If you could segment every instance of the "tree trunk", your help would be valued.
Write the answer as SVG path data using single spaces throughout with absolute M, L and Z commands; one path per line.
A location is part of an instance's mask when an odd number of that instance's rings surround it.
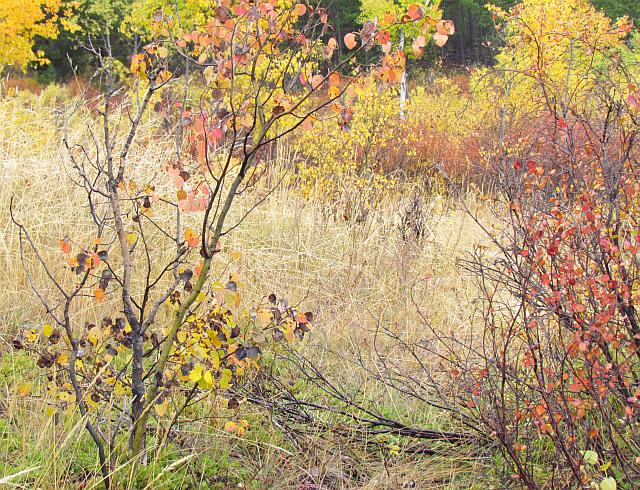
M 407 94 L 407 80 L 406 63 L 402 75 L 400 85 L 400 118 L 403 119 L 405 118 L 405 113 Z M 400 32 L 400 40 L 399 42 L 401 51 L 404 51 L 405 39 L 405 34 L 403 29 L 401 27 Z

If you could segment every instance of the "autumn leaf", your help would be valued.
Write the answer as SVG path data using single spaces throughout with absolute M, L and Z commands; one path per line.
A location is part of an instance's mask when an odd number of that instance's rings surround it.
M 384 19 L 384 23 L 387 25 L 390 25 L 396 22 L 396 14 L 393 12 L 386 12 L 383 19 Z
M 208 371 L 205 371 L 203 376 L 202 379 L 206 384 L 208 388 L 212 388 L 214 383 L 213 375 L 212 374 L 210 370 L 206 370 Z
M 439 32 L 436 32 L 433 36 L 434 43 L 439 47 L 443 47 L 447 42 L 448 40 L 448 36 Z
M 331 99 L 335 99 L 339 97 L 341 92 L 339 87 L 335 86 L 331 86 L 328 90 L 328 97 Z
M 72 249 L 72 245 L 70 240 L 67 236 L 59 241 L 60 249 L 61 249 L 63 253 L 67 254 L 71 253 Z
M 157 401 L 154 405 L 154 409 L 156 413 L 159 417 L 163 417 L 167 412 L 169 404 L 169 398 L 166 396 L 164 396 L 157 400 Z
M 266 326 L 270 324 L 273 318 L 273 314 L 271 310 L 264 308 L 259 308 L 256 313 L 256 317 L 258 321 L 261 326 Z
M 349 33 L 344 36 L 344 43 L 348 50 L 349 49 L 353 49 L 357 46 L 356 33 L 351 32 L 353 33 Z
M 455 32 L 455 26 L 453 21 L 449 20 L 439 20 L 436 25 L 436 32 L 446 36 L 452 36 Z
M 93 292 L 93 294 L 96 300 L 99 301 L 103 301 L 105 297 L 105 292 L 104 290 L 100 288 L 96 288 Z
M 25 397 L 32 392 L 33 384 L 29 382 L 22 382 L 24 383 L 19 383 L 17 386 L 17 391 L 19 396 L 21 397 Z
M 105 334 L 100 327 L 96 326 L 94 326 L 89 330 L 87 334 L 87 338 L 91 343 L 95 345 L 101 340 L 105 337 Z
M 200 241 L 193 229 L 189 228 L 187 228 L 184 233 L 184 236 L 188 246 L 194 248 L 199 246 L 200 242 Z
M 192 382 L 196 383 L 201 379 L 203 374 L 201 365 L 197 365 L 189 374 L 189 378 Z
M 423 10 L 421 6 L 417 4 L 413 4 L 408 7 L 407 12 L 408 17 L 413 21 L 419 20 L 423 15 Z

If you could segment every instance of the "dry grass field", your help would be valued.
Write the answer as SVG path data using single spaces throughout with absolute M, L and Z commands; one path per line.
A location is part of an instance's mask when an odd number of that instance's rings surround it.
M 302 196 L 292 185 L 284 185 L 268 196 L 223 243 L 223 255 L 232 250 L 234 259 L 220 258 L 218 275 L 236 272 L 244 279 L 243 294 L 249 305 L 272 292 L 303 304 L 316 315 L 314 330 L 302 346 L 320 353 L 326 349 L 342 354 L 327 367 L 346 387 L 360 381 L 349 360 L 351 353 L 370 350 L 373 327 L 381 321 L 410 336 L 419 336 L 423 327 L 418 308 L 441 330 L 465 331 L 475 314 L 474 282 L 459 269 L 457 262 L 483 240 L 483 231 L 453 197 L 422 194 L 424 237 L 403 239 L 399 226 L 416 193 L 408 183 L 406 189 L 392 192 L 361 224 L 329 217 L 323 204 Z M 26 94 L 0 101 L 0 227 L 0 353 L 0 481 L 24 488 L 97 488 L 96 463 L 88 438 L 76 417 L 47 417 L 45 404 L 35 395 L 47 381 L 27 354 L 12 351 L 11 341 L 17 330 L 46 322 L 45 313 L 32 291 L 23 265 L 31 269 L 35 287 L 47 288 L 43 269 L 38 269 L 29 253 L 21 261 L 17 228 L 10 221 L 9 204 L 12 199 L 14 211 L 53 266 L 59 266 L 58 240 L 67 234 L 81 235 L 89 219 L 82 190 L 71 182 L 69 162 L 62 144 L 61 126 L 72 100 L 59 98 L 53 89 L 37 97 Z M 224 432 L 207 415 L 216 408 L 205 406 L 181 432 L 181 444 L 169 446 L 160 459 L 131 473 L 129 461 L 118 461 L 117 472 L 128 488 L 195 488 L 199 482 L 202 488 L 487 488 L 491 472 L 460 455 L 432 456 L 393 451 L 392 442 L 404 445 L 412 441 L 390 441 L 391 450 L 383 444 L 371 452 L 360 442 L 322 432 L 298 446 L 260 415 L 257 408 L 245 404 L 251 428 L 243 439 Z M 132 155 L 136 170 L 153 173 L 171 150 L 169 141 L 146 144 L 144 135 Z M 391 411 L 438 428 L 441 414 L 416 406 L 394 393 L 379 393 Z M 108 298 L 100 307 L 89 301 L 74 313 L 78 327 L 89 318 L 97 318 L 110 307 Z M 90 113 L 71 122 L 70 137 L 82 137 L 84 124 L 92 124 Z M 280 170 L 292 169 L 291 152 L 280 148 L 274 168 Z M 255 195 L 244 196 L 234 212 L 241 213 L 255 204 Z M 482 203 L 471 195 L 465 197 L 466 205 L 484 215 Z M 20 386 L 28 378 L 34 381 L 33 393 L 20 393 Z M 141 133 L 157 131 L 151 122 Z M 159 257 L 172 251 L 159 249 Z M 63 273 L 61 281 L 74 280 Z

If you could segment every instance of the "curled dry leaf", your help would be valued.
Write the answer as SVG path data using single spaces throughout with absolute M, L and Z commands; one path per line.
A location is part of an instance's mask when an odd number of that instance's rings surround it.
M 442 47 L 447 43 L 448 37 L 448 36 L 439 32 L 436 32 L 433 37 L 434 42 L 438 47 Z
M 356 33 L 351 32 L 353 33 L 349 33 L 344 36 L 344 43 L 348 50 L 349 49 L 353 49 L 357 46 Z

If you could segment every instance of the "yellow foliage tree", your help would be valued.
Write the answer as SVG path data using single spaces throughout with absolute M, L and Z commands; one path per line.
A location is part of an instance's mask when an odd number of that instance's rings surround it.
M 1 0 L 0 5 L 0 71 L 7 66 L 13 66 L 23 70 L 31 63 L 48 63 L 42 51 L 33 51 L 34 41 L 37 36 L 45 38 L 56 38 L 61 26 L 72 30 L 76 28 L 66 20 L 74 4 L 61 0 Z
M 519 103 L 526 101 L 534 103 L 538 101 L 564 107 L 581 99 L 585 103 L 595 81 L 609 76 L 610 60 L 617 58 L 624 48 L 624 38 L 631 32 L 632 25 L 627 17 L 614 22 L 587 0 L 524 0 L 506 12 L 496 6 L 489 6 L 504 36 L 505 46 L 497 57 L 498 68 L 508 76 L 516 72 L 517 76 L 510 99 Z M 556 100 L 550 101 L 544 90 L 552 94 Z
M 217 3 L 210 0 L 133 0 L 132 7 L 130 13 L 126 16 L 122 24 L 121 29 L 125 34 L 136 34 L 146 39 L 151 37 L 152 25 L 152 20 L 156 12 L 161 12 L 165 15 L 174 17 L 176 23 L 185 28 L 192 29 L 196 26 L 205 24 L 213 6 Z

